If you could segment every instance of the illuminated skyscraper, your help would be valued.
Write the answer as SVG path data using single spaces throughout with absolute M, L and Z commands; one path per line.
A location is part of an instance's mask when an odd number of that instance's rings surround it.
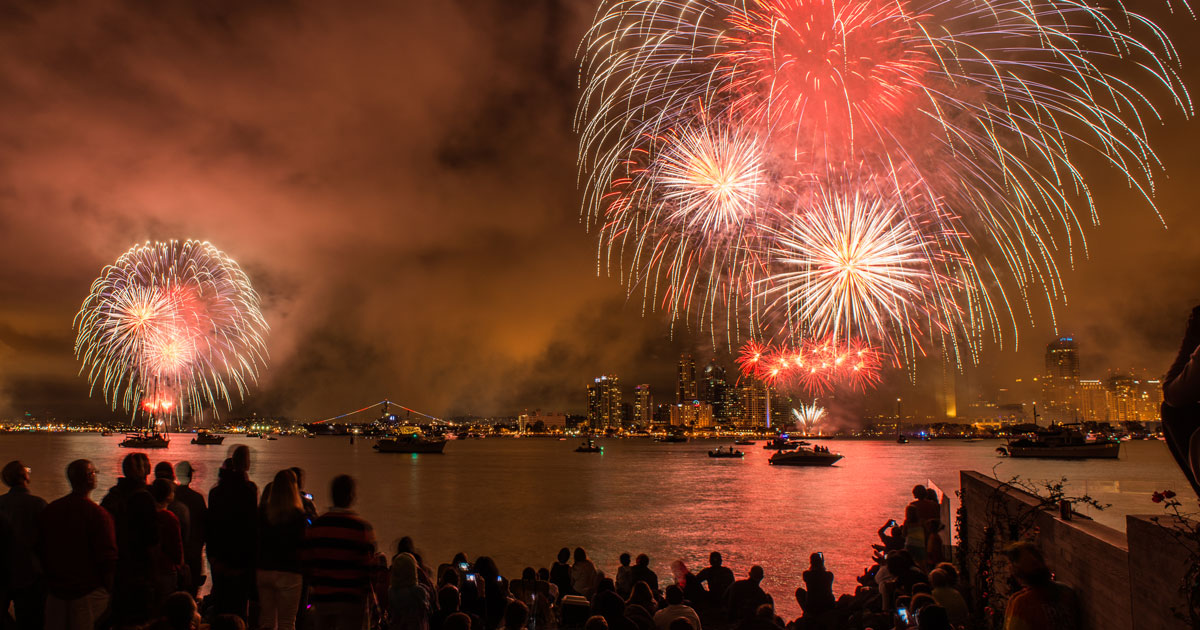
M 588 405 L 588 413 L 587 418 L 589 426 L 594 429 L 621 428 L 623 415 L 619 379 L 614 375 L 605 375 L 595 379 L 593 384 L 587 385 Z
M 736 388 L 736 396 L 737 402 L 735 422 L 740 428 L 750 428 L 757 429 L 766 427 L 768 419 L 768 410 L 767 391 L 764 384 L 757 382 L 748 382 Z
M 1132 375 L 1117 373 L 1108 377 L 1107 384 L 1108 421 L 1118 423 L 1137 421 L 1139 408 L 1139 383 Z
M 1091 422 L 1106 422 L 1108 418 L 1108 408 L 1107 393 L 1103 383 L 1098 380 L 1081 380 L 1079 386 L 1079 407 L 1081 420 Z
M 729 419 L 729 412 L 728 389 L 726 381 L 726 373 L 724 368 L 717 364 L 715 358 L 704 368 L 699 385 L 699 400 L 707 403 L 711 406 L 714 419 L 719 422 Z
M 648 427 L 652 423 L 653 417 L 653 404 L 649 384 L 642 384 L 635 387 L 634 394 L 634 403 L 633 420 L 634 424 L 640 427 Z
M 671 407 L 670 414 L 670 425 L 691 428 L 709 428 L 714 426 L 714 422 L 711 405 L 698 401 L 687 403 L 679 403 Z
M 678 368 L 677 403 L 692 402 L 699 399 L 698 395 L 695 363 L 691 354 L 683 353 L 680 358 Z
M 1071 336 L 1059 338 L 1047 345 L 1045 357 L 1045 370 L 1042 380 L 1042 413 L 1050 422 L 1068 422 L 1076 420 L 1079 414 L 1078 404 L 1080 374 L 1078 352 L 1078 346 Z

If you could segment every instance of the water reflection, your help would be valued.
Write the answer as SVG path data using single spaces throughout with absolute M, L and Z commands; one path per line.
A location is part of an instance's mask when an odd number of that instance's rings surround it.
M 411 534 L 432 565 L 447 560 L 456 552 L 493 556 L 507 575 L 517 575 L 524 566 L 549 566 L 560 546 L 584 546 L 601 569 L 612 572 L 622 551 L 649 553 L 662 582 L 670 580 L 669 562 L 681 557 L 694 572 L 705 566 L 709 550 L 720 550 L 740 579 L 754 563 L 766 567 L 765 585 L 785 617 L 798 614 L 792 596 L 811 551 L 824 551 L 838 589 L 853 590 L 855 578 L 868 564 L 876 530 L 890 518 L 900 519 L 912 485 L 930 480 L 950 494 L 958 489 L 958 471 L 969 468 L 1006 479 L 1014 475 L 1036 480 L 1068 477 L 1075 492 L 1087 492 L 1113 508 L 1091 516 L 1108 525 L 1124 530 L 1124 514 L 1155 512 L 1149 493 L 1168 487 L 1180 492 L 1188 487 L 1160 442 L 1126 442 L 1120 460 L 1080 462 L 999 459 L 994 452 L 996 442 L 937 442 L 900 445 L 892 442 L 833 441 L 826 444 L 847 456 L 833 468 L 779 468 L 769 466 L 760 445 L 745 447 L 745 460 L 711 459 L 705 454 L 716 442 L 664 444 L 643 440 L 603 440 L 604 454 L 576 454 L 574 442 L 537 439 L 451 441 L 444 456 L 374 453 L 369 440 L 279 438 L 276 442 L 230 436 L 223 446 L 197 446 L 177 435 L 168 450 L 148 451 L 152 462 L 189 460 L 195 468 L 194 486 L 205 492 L 216 482 L 216 472 L 231 448 L 244 443 L 253 449 L 252 477 L 261 487 L 281 468 L 298 465 L 307 471 L 306 485 L 321 510 L 328 507 L 328 483 L 336 474 L 349 473 L 360 479 L 359 510 L 375 527 L 382 547 L 391 552 L 398 537 Z M 71 459 L 92 458 L 101 472 L 99 499 L 120 473 L 120 436 L 76 435 L 9 435 L 0 437 L 0 459 L 20 458 L 33 468 L 33 491 L 50 499 L 68 492 L 63 470 Z

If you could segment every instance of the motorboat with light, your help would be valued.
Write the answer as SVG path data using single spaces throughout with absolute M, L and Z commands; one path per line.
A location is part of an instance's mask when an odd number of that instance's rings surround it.
M 831 466 L 845 457 L 839 453 L 834 453 L 823 447 L 810 448 L 800 447 L 793 450 L 782 450 L 772 455 L 768 461 L 771 465 L 788 466 Z
M 221 445 L 226 437 L 210 433 L 208 431 L 200 430 L 196 434 L 191 440 L 191 444 L 202 445 Z

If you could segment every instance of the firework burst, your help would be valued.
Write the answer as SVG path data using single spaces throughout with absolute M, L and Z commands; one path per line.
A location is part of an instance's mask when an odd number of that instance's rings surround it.
M 860 340 L 841 340 L 827 338 L 819 341 L 808 341 L 793 345 L 765 346 L 753 341 L 744 345 L 736 361 L 743 377 L 761 381 L 769 385 L 787 390 L 802 390 L 811 394 L 821 394 L 836 389 L 864 390 L 878 382 L 884 359 L 883 353 Z
M 796 420 L 798 427 L 807 435 L 815 434 L 818 430 L 818 426 L 824 419 L 826 415 L 826 410 L 815 401 L 810 404 L 803 404 L 798 408 L 792 410 L 793 416 Z
M 579 165 L 585 192 L 584 212 L 599 229 L 601 258 L 617 268 L 630 291 L 640 287 L 671 315 L 726 326 L 731 338 L 861 337 L 884 344 L 898 361 L 923 352 L 924 341 L 976 361 L 982 342 L 1015 338 L 1019 320 L 1035 311 L 1029 300 L 1044 299 L 1052 312 L 1063 296 L 1058 266 L 1084 250 L 1084 227 L 1099 217 L 1079 156 L 1100 157 L 1150 202 L 1159 165 L 1145 126 L 1161 116 L 1160 97 L 1188 116 L 1193 106 L 1178 73 L 1179 59 L 1168 37 L 1154 22 L 1123 5 L 1102 8 L 1068 0 L 611 0 L 603 4 L 584 43 L 583 89 L 576 120 L 581 139 Z M 854 252 L 830 238 L 861 231 Z M 866 220 L 849 225 L 837 222 L 847 207 Z M 854 257 L 879 261 L 865 268 L 848 263 Z
M 132 248 L 103 270 L 74 320 L 77 333 L 75 349 L 93 389 L 98 388 L 115 409 L 119 405 L 132 413 L 143 408 L 158 419 L 181 420 L 187 412 L 198 418 L 204 409 L 232 403 L 232 391 L 241 397 L 266 362 L 265 337 L 267 326 L 260 311 L 258 295 L 237 263 L 208 242 L 190 241 L 149 242 Z

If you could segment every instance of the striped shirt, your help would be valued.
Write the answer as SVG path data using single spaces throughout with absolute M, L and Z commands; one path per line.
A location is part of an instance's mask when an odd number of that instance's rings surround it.
M 302 552 L 302 559 L 310 581 L 310 600 L 315 603 L 324 602 L 359 602 L 365 599 L 369 590 L 376 549 L 375 537 L 371 525 L 351 510 L 334 508 L 316 519 L 306 532 Z

